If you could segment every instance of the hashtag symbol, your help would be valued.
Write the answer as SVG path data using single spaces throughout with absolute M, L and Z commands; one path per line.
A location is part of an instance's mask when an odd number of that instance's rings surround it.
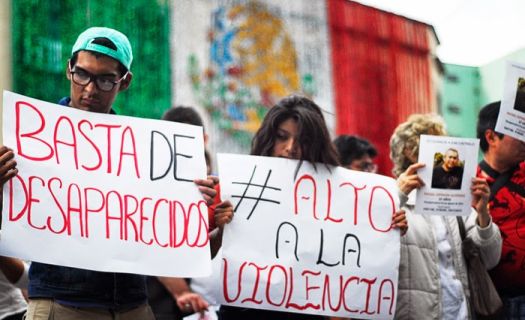
M 256 208 L 260 201 L 268 202 L 278 204 L 281 202 L 270 199 L 263 198 L 263 194 L 266 189 L 270 189 L 278 191 L 281 191 L 281 189 L 276 187 L 268 186 L 268 182 L 272 172 L 272 170 L 269 170 L 265 180 L 264 184 L 251 183 L 254 178 L 257 166 L 254 167 L 252 174 L 248 182 L 232 182 L 232 184 L 238 184 L 246 186 L 242 195 L 232 195 L 233 198 L 241 198 L 237 204 L 234 209 L 235 213 L 244 199 L 253 200 L 255 201 L 251 210 L 248 216 L 247 215 L 247 220 L 249 220 Z M 247 195 L 248 190 L 251 186 L 260 188 L 260 192 L 258 197 L 248 196 Z

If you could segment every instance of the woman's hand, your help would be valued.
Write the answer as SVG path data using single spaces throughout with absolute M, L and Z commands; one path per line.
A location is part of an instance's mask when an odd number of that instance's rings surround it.
M 174 277 L 157 277 L 158 280 L 171 295 L 177 304 L 177 305 L 182 312 L 186 314 L 189 314 L 197 312 L 201 313 L 201 318 L 204 314 L 204 313 L 208 308 L 208 303 L 203 297 L 196 293 L 192 292 L 188 284 L 184 278 Z
M 217 192 L 213 187 L 219 183 L 219 178 L 215 176 L 208 176 L 207 179 L 198 179 L 194 180 L 194 184 L 198 185 L 198 188 L 207 204 L 209 207 L 212 203 L 213 204 L 215 196 L 216 196 Z
M 233 207 L 229 200 L 225 200 L 218 204 L 215 208 L 214 215 L 215 223 L 218 228 L 223 229 L 224 225 L 231 222 L 234 216 Z
M 215 224 L 217 228 L 210 232 L 210 247 L 212 259 L 216 255 L 222 245 L 223 230 L 225 225 L 231 222 L 233 218 L 234 214 L 233 207 L 229 200 L 218 203 L 214 209 L 214 218 Z
M 182 312 L 187 313 L 192 313 L 199 312 L 203 318 L 204 312 L 208 310 L 209 305 L 207 301 L 203 297 L 196 293 L 192 292 L 185 292 L 178 295 L 176 300 L 177 305 Z
M 425 185 L 424 183 L 418 175 L 417 172 L 418 169 L 425 167 L 425 163 L 416 163 L 409 166 L 406 171 L 399 176 L 397 180 L 397 184 L 399 189 L 403 194 L 408 195 L 413 190 L 421 187 Z
M 401 237 L 405 235 L 408 229 L 408 223 L 406 217 L 405 211 L 403 209 L 399 209 L 401 210 L 396 211 L 393 216 L 392 219 L 392 227 L 400 229 L 401 235 Z
M 472 195 L 472 200 L 471 204 L 476 210 L 478 214 L 478 223 L 481 228 L 487 227 L 490 221 L 490 217 L 488 207 L 488 202 L 490 194 L 490 189 L 485 179 L 481 178 L 473 178 L 472 181 L 470 190 Z

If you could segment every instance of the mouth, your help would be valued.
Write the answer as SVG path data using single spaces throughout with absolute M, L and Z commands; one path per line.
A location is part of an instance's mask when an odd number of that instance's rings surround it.
M 87 108 L 92 108 L 93 106 L 97 106 L 99 102 L 98 101 L 98 100 L 90 98 L 82 98 L 81 101 L 81 105 L 85 106 Z

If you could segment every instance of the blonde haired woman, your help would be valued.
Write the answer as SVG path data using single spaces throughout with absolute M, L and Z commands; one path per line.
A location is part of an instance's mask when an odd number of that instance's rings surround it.
M 409 228 L 406 235 L 401 238 L 401 253 L 399 271 L 399 287 L 395 319 L 470 319 L 472 315 L 468 302 L 469 292 L 466 263 L 461 250 L 461 238 L 456 217 L 432 216 L 419 215 L 414 211 L 415 191 L 425 184 L 416 172 L 425 165 L 417 162 L 420 134 L 435 135 L 446 135 L 445 126 L 441 117 L 430 114 L 411 115 L 407 121 L 399 125 L 395 130 L 390 140 L 391 158 L 394 163 L 393 173 L 397 176 L 401 205 L 405 210 Z M 492 223 L 487 207 L 490 190 L 484 179 L 472 178 L 471 190 L 472 198 L 472 209 L 468 217 L 463 217 L 467 235 L 480 249 L 482 259 L 488 269 L 498 264 L 501 250 L 501 238 L 498 227 Z

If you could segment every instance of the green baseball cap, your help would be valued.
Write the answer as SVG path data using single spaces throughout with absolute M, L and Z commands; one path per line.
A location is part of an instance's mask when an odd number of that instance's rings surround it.
M 130 69 L 133 57 L 130 43 L 127 37 L 122 33 L 114 29 L 103 27 L 91 27 L 79 35 L 72 49 L 72 54 L 73 54 L 81 50 L 86 50 L 100 53 L 106 55 L 115 59 L 124 65 L 129 71 Z M 97 38 L 107 38 L 116 46 L 116 50 L 93 42 Z

